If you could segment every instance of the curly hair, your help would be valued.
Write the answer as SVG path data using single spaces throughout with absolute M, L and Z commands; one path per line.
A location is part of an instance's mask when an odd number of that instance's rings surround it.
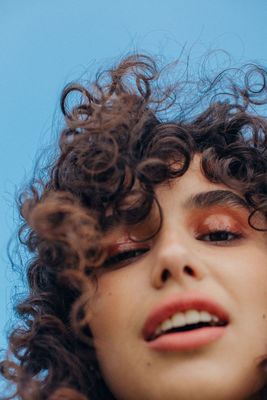
M 45 182 L 36 182 L 21 200 L 22 225 L 19 231 L 20 242 L 29 250 L 29 261 L 25 268 L 28 284 L 27 297 L 17 305 L 17 312 L 22 322 L 10 335 L 8 351 L 1 364 L 1 371 L 5 378 L 14 384 L 15 391 L 5 399 L 18 397 L 23 400 L 105 400 L 114 398 L 103 380 L 94 349 L 91 331 L 85 320 L 85 309 L 97 287 L 97 278 L 103 271 L 103 263 L 105 259 L 104 234 L 110 223 L 131 225 L 137 224 L 147 218 L 155 204 L 160 209 L 154 189 L 161 183 L 181 177 L 188 169 L 194 154 L 201 154 L 202 173 L 212 182 L 221 183 L 238 190 L 252 210 L 248 221 L 254 229 L 265 230 L 267 213 L 267 151 L 267 120 L 257 112 L 267 103 L 265 69 L 255 65 L 248 65 L 237 71 L 225 71 L 212 80 L 207 81 L 205 87 L 195 95 L 195 102 L 188 100 L 186 89 L 191 82 L 187 81 L 165 86 L 160 84 L 160 72 L 155 60 L 145 55 L 130 55 L 113 68 L 99 75 L 91 85 L 71 84 L 64 89 L 61 99 L 61 108 L 65 118 L 65 126 L 60 136 L 60 149 Z M 164 115 L 174 114 L 179 107 L 180 113 L 164 119 Z M 71 94 L 79 94 L 79 99 L 73 102 Z

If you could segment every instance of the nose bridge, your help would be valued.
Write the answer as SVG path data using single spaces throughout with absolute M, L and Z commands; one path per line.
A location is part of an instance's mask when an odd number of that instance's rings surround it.
M 186 244 L 186 241 L 184 235 L 180 234 L 176 233 L 170 233 L 166 235 L 164 241 L 160 245 L 158 251 L 158 260 L 161 265 L 166 267 L 170 266 L 174 263 L 178 263 L 180 265 L 185 265 L 188 263 L 189 253 L 189 244 Z
M 195 255 L 191 240 L 187 236 L 187 232 L 183 232 L 178 228 L 170 230 L 164 232 L 158 246 L 156 254 L 156 261 L 152 273 L 152 285 L 158 288 L 166 284 L 166 281 L 173 280 L 178 283 L 183 284 L 185 280 L 192 279 L 198 280 L 202 278 L 203 274 L 203 269 L 200 261 L 196 255 Z

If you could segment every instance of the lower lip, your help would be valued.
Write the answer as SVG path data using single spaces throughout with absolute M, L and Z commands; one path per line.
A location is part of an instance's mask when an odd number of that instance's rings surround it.
M 198 329 L 192 331 L 184 332 L 171 333 L 163 335 L 147 343 L 151 349 L 162 351 L 180 351 L 193 350 L 205 345 L 207 345 L 220 338 L 226 332 L 226 327 L 208 327 L 204 328 Z

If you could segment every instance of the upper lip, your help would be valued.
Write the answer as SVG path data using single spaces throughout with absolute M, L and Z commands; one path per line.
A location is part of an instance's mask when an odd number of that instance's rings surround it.
M 190 309 L 194 309 L 202 311 L 206 311 L 212 314 L 217 316 L 219 320 L 227 323 L 229 320 L 229 316 L 225 309 L 215 301 L 207 297 L 202 294 L 190 293 L 184 293 L 165 300 L 159 305 L 155 307 L 149 315 L 144 324 L 142 332 L 145 340 L 149 340 L 153 335 L 157 327 L 157 326 L 177 312 L 182 312 Z

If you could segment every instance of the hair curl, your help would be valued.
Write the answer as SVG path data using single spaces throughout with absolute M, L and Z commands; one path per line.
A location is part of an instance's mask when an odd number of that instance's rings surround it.
M 189 81 L 166 87 L 161 86 L 159 69 L 153 59 L 144 55 L 131 55 L 107 72 L 98 75 L 90 87 L 77 84 L 66 86 L 61 98 L 61 107 L 66 123 L 60 137 L 60 151 L 49 173 L 49 178 L 40 186 L 37 181 L 21 202 L 21 213 L 23 224 L 19 233 L 21 241 L 32 255 L 26 270 L 29 288 L 26 299 L 17 305 L 17 311 L 23 323 L 12 332 L 9 339 L 9 350 L 1 365 L 1 370 L 6 379 L 15 384 L 15 393 L 5 398 L 49 400 L 97 400 L 114 398 L 103 381 L 94 350 L 91 329 L 85 322 L 85 308 L 97 287 L 97 280 L 105 255 L 102 239 L 110 217 L 118 224 L 137 224 L 148 216 L 153 205 L 157 203 L 155 188 L 163 182 L 180 177 L 186 172 L 194 155 L 200 153 L 202 173 L 212 182 L 222 183 L 239 191 L 252 209 L 249 222 L 255 229 L 266 230 L 267 202 L 267 151 L 267 120 L 254 111 L 267 103 L 266 88 L 266 71 L 261 67 L 249 65 L 235 72 L 233 79 L 230 71 L 224 71 L 212 81 L 206 81 L 205 89 L 198 93 L 195 102 L 188 102 L 182 89 Z M 177 104 L 182 112 L 164 121 L 164 111 L 176 110 Z M 73 92 L 81 96 L 75 104 L 70 104 Z M 265 222 L 259 227 L 255 222 L 259 213 Z M 244 79 L 237 83 L 236 72 Z

